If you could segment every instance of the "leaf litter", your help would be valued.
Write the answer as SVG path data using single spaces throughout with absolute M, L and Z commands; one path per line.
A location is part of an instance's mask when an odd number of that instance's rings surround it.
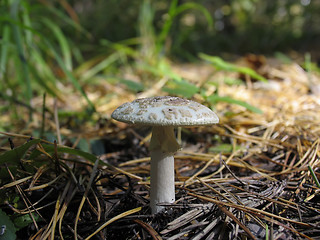
M 17 134 L 1 132 L 1 201 L 1 209 L 13 220 L 22 215 L 28 216 L 26 226 L 20 228 L 16 233 L 19 238 L 42 239 L 210 239 L 320 239 L 319 173 L 320 159 L 320 97 L 316 90 L 320 83 L 320 76 L 316 73 L 308 72 L 296 63 L 282 64 L 256 56 L 246 56 L 238 64 L 251 67 L 269 81 L 257 81 L 242 72 L 217 71 L 210 65 L 173 65 L 173 71 L 191 84 L 203 90 L 203 94 L 193 92 L 193 99 L 202 103 L 211 105 L 205 98 L 217 93 L 221 97 L 240 100 L 260 109 L 262 113 L 247 110 L 246 106 L 218 100 L 214 106 L 221 120 L 219 125 L 201 128 L 184 128 L 180 130 L 182 147 L 175 157 L 176 185 L 176 202 L 165 205 L 167 210 L 154 216 L 150 214 L 149 203 L 149 160 L 148 153 L 149 129 L 130 126 L 110 120 L 110 113 L 122 103 L 146 95 L 146 91 L 138 93 L 119 85 L 112 86 L 112 91 L 90 89 L 88 95 L 100 114 L 92 116 L 98 120 L 96 125 L 89 125 L 85 119 L 77 123 L 72 115 L 67 122 L 60 122 L 47 112 L 46 128 L 54 131 L 59 122 L 59 134 L 64 136 L 61 144 L 31 137 L 33 129 L 40 125 L 42 115 L 37 113 L 32 125 Z M 80 138 L 92 143 L 91 148 L 100 146 L 99 154 L 91 154 L 79 149 Z M 148 93 L 154 95 L 166 95 L 159 87 Z M 228 84 L 227 79 L 240 79 L 240 84 Z M 72 109 L 72 105 L 67 101 L 61 108 Z M 168 84 L 168 79 L 162 79 L 162 86 Z M 97 99 L 105 99 L 106 91 L 109 96 L 106 102 Z M 9 145 L 8 138 L 14 143 Z

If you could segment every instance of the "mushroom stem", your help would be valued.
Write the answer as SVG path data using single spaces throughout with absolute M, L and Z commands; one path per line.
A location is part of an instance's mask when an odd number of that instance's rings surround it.
M 172 153 L 164 153 L 159 150 L 151 151 L 151 181 L 150 204 L 153 215 L 159 212 L 165 208 L 162 206 L 158 206 L 158 204 L 165 203 L 172 203 L 175 201 L 174 170 L 174 158 Z
M 174 159 L 173 155 L 180 147 L 176 140 L 173 127 L 164 127 L 153 127 L 152 134 L 150 145 L 151 163 L 151 182 L 150 203 L 153 214 L 160 212 L 164 207 L 162 206 L 158 206 L 158 204 L 165 203 L 171 203 L 175 201 L 175 194 L 174 163 Z

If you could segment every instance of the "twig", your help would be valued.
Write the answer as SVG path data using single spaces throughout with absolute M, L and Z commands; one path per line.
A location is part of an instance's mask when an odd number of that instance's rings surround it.
M 54 115 L 56 130 L 58 142 L 59 145 L 63 144 L 62 143 L 61 138 L 60 127 L 58 114 L 57 99 L 56 97 L 54 100 Z

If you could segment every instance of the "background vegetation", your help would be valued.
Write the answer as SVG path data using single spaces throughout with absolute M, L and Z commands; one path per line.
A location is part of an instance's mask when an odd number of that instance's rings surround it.
M 88 1 L 83 1 L 82 9 L 79 18 L 85 29 L 91 32 L 96 42 L 103 38 L 115 42 L 143 35 L 143 25 L 149 24 L 152 20 L 152 32 L 156 34 L 162 31 L 166 26 L 167 21 L 170 17 L 174 18 L 167 40 L 169 45 L 167 49 L 169 54 L 180 58 L 186 58 L 190 54 L 195 55 L 199 52 L 214 53 L 230 52 L 236 54 L 241 54 L 249 52 L 271 54 L 275 51 L 301 50 L 310 51 L 315 45 L 319 36 L 318 24 L 320 20 L 318 14 L 320 4 L 316 1 L 305 0 L 297 1 L 285 1 L 237 0 L 221 1 L 200 0 L 194 1 L 157 1 L 153 3 L 149 1 L 133 0 L 135 1 L 97 1 L 95 5 Z M 178 6 L 170 13 L 170 5 L 176 2 Z M 204 9 L 209 12 L 200 11 Z M 143 22 L 137 20 L 142 18 Z
M 3 0 L 0 4 L 0 31 L 1 37 L 0 46 L 1 54 L 0 63 L 1 99 L 9 103 L 2 106 L 2 110 L 6 111 L 10 105 L 11 112 L 17 112 L 14 106 L 17 102 L 29 109 L 31 118 L 33 96 L 41 96 L 44 92 L 61 100 L 66 93 L 62 85 L 72 86 L 69 90 L 81 94 L 89 111 L 94 111 L 95 107 L 84 90 L 89 82 L 92 87 L 97 79 L 113 83 L 122 82 L 137 91 L 142 90 L 146 83 L 157 81 L 157 76 L 170 73 L 169 66 L 162 64 L 164 59 L 179 61 L 199 61 L 198 54 L 202 52 L 210 55 L 231 56 L 247 53 L 258 53 L 272 55 L 277 51 L 289 54 L 292 50 L 300 52 L 311 52 L 314 61 L 318 61 L 319 19 L 320 2 L 307 0 L 293 1 L 232 0 L 228 1 L 154 1 L 147 0 L 111 1 L 71 1 L 61 0 L 57 1 L 37 0 L 28 1 L 20 0 Z M 119 69 L 124 66 L 148 73 L 139 75 L 141 85 L 133 83 L 119 74 Z

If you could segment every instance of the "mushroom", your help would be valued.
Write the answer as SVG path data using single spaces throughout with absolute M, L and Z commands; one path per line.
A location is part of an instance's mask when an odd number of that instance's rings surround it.
M 217 115 L 209 108 L 193 101 L 177 97 L 165 96 L 155 97 L 137 99 L 130 103 L 125 103 L 119 107 L 112 113 L 111 117 L 116 120 L 127 123 L 152 126 L 152 135 L 149 147 L 151 158 L 151 164 L 150 201 L 150 205 L 153 214 L 160 212 L 165 207 L 158 205 L 162 203 L 173 203 L 175 199 L 174 159 L 173 154 L 181 148 L 176 139 L 174 133 L 174 127 L 183 126 L 194 126 L 211 125 L 219 122 Z

